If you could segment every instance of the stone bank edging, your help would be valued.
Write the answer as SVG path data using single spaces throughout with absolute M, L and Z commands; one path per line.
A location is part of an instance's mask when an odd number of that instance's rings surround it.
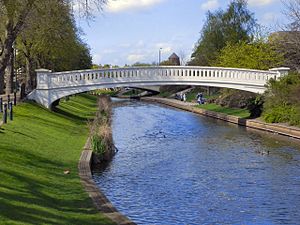
M 168 99 L 156 98 L 144 98 L 143 100 L 147 101 L 160 103 L 187 111 L 199 114 L 217 119 L 247 127 L 275 133 L 286 136 L 291 137 L 298 139 L 300 139 L 300 128 L 289 126 L 278 124 L 271 124 L 263 122 L 253 119 L 243 119 L 236 116 L 229 115 L 222 113 L 210 111 L 204 109 L 198 108 L 192 106 L 180 104 Z
M 97 209 L 98 210 L 115 223 L 119 225 L 135 225 L 135 223 L 131 221 L 125 216 L 119 212 L 117 210 L 97 186 L 92 178 L 91 168 L 92 164 L 92 159 L 93 153 L 90 147 L 90 139 L 88 139 L 84 147 L 78 164 L 79 174 L 82 183 L 85 189 L 89 196 L 92 200 Z

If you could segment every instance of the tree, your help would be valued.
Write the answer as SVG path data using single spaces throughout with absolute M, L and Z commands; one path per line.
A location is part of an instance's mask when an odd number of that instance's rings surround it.
M 201 32 L 201 36 L 196 45 L 193 53 L 192 54 L 192 60 L 188 63 L 191 65 L 209 65 L 213 64 L 217 56 L 222 48 L 226 46 L 227 43 L 237 43 L 241 41 L 249 42 L 253 40 L 254 35 L 257 25 L 256 21 L 253 15 L 247 8 L 247 1 L 243 0 L 233 0 L 229 5 L 226 11 L 219 10 L 213 13 L 209 11 L 207 14 L 207 18 L 205 23 Z
M 153 65 L 149 63 L 145 63 L 137 62 L 135 63 L 131 66 L 136 67 L 148 67 L 153 66 Z
M 253 69 L 266 70 L 277 67 L 283 64 L 283 56 L 277 52 L 274 47 L 267 42 L 262 40 L 258 40 L 251 43 L 246 43 L 245 41 L 241 42 L 235 44 L 229 43 L 223 48 L 217 58 L 215 63 L 212 65 L 223 67 L 244 68 Z
M 272 41 L 278 52 L 284 54 L 285 61 L 285 65 L 289 67 L 293 70 L 300 72 L 300 0 L 290 0 L 284 2 L 285 6 L 285 16 L 289 19 L 290 23 L 284 27 L 282 31 L 274 33 L 270 36 L 270 40 Z
M 40 5 L 29 17 L 25 29 L 21 32 L 17 40 L 19 52 L 18 56 L 25 66 L 26 78 L 26 87 L 29 91 L 35 88 L 36 79 L 35 68 L 40 67 L 50 69 L 54 71 L 59 71 L 81 69 L 89 69 L 92 65 L 92 60 L 89 49 L 80 39 L 78 33 L 69 5 L 59 1 L 45 0 L 45 2 L 48 1 L 47 5 Z
M 180 50 L 179 51 L 178 55 L 179 53 L 180 63 L 181 66 L 185 66 L 186 64 L 187 59 L 186 61 L 186 55 L 187 55 L 185 51 L 182 49 Z
M 28 21 L 29 15 L 37 12 L 39 17 L 43 14 L 39 14 L 38 8 L 43 4 L 46 8 L 49 1 L 39 0 L 0 0 L 0 93 L 2 93 L 4 86 L 4 72 L 11 57 L 13 44 L 16 40 L 20 33 L 24 28 Z M 81 11 L 83 16 L 89 18 L 91 14 L 91 5 L 96 5 L 99 9 L 107 0 L 71 0 L 67 1 L 63 0 L 57 0 L 56 2 L 71 4 L 77 4 L 83 6 Z
M 1 20 L 0 27 L 1 25 L 0 44 L 0 93 L 2 93 L 4 88 L 4 73 L 8 63 L 11 57 L 13 43 L 14 43 L 16 38 L 23 27 L 28 15 L 31 11 L 33 7 L 36 0 L 0 0 L 0 10 L 1 14 L 0 18 Z
M 160 64 L 160 66 L 174 66 L 174 63 L 168 60 L 164 60 L 166 61 L 162 61 Z

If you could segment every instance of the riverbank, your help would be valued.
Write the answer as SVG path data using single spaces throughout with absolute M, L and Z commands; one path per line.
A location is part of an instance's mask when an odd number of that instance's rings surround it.
M 84 145 L 88 136 L 88 131 L 86 121 L 94 117 L 97 108 L 96 103 L 97 97 L 84 94 L 75 97 L 71 97 L 66 103 L 63 99 L 55 112 L 48 111 L 34 103 L 23 103 L 15 108 L 15 114 L 14 123 L 5 124 L 1 127 L 0 134 L 0 173 L 1 177 L 0 184 L 0 219 L 1 223 L 12 224 L 114 224 L 107 218 L 98 212 L 88 195 L 84 190 L 80 181 L 77 167 L 82 148 Z
M 256 119 L 244 119 L 237 116 L 230 115 L 218 112 L 211 111 L 196 107 L 196 104 L 185 102 L 179 101 L 175 99 L 159 98 L 152 97 L 150 98 L 144 98 L 143 100 L 160 103 L 166 105 L 170 106 L 195 113 L 206 116 L 218 119 L 243 126 L 260 130 L 271 132 L 298 139 L 300 139 L 300 128 L 285 125 L 281 124 L 272 124 L 263 122 Z

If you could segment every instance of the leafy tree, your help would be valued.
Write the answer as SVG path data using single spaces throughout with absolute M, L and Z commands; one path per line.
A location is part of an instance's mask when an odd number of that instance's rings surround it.
M 11 57 L 13 43 L 15 42 L 21 31 L 25 29 L 31 15 L 37 13 L 37 18 L 44 15 L 38 10 L 42 6 L 49 7 L 48 3 L 54 2 L 73 5 L 72 4 L 76 3 L 80 5 L 83 13 L 82 15 L 89 19 L 91 12 L 90 4 L 97 5 L 100 9 L 102 4 L 106 3 L 106 0 L 71 0 L 67 1 L 63 0 L 52 1 L 48 0 L 0 0 L 0 93 L 4 92 L 3 91 L 4 85 L 4 72 Z
M 234 43 L 229 43 L 222 49 L 217 57 L 216 62 L 212 65 L 224 67 L 244 68 L 264 70 L 267 70 L 271 68 L 277 67 L 283 64 L 283 56 L 276 51 L 273 46 L 266 42 L 261 40 L 250 43 L 245 42 L 245 41 L 233 44 Z
M 86 69 L 91 67 L 92 63 L 92 59 L 90 55 L 89 48 L 80 40 L 73 16 L 71 15 L 69 5 L 62 2 L 49 0 L 48 5 L 40 5 L 29 17 L 24 30 L 22 31 L 17 39 L 19 53 L 18 58 L 22 61 L 25 66 L 26 78 L 25 78 L 27 90 L 35 88 L 36 79 L 35 74 L 35 69 L 39 67 L 50 69 L 54 71 L 59 71 L 81 69 Z
M 224 46 L 224 37 L 222 33 L 222 18 L 223 12 L 221 11 L 217 11 L 216 13 L 208 12 L 207 15 L 207 19 L 202 30 L 200 39 L 198 41 L 195 48 L 193 53 L 192 54 L 192 59 L 189 63 L 189 65 L 209 65 L 211 60 L 215 59 L 218 53 Z
M 211 65 L 215 60 L 221 49 L 225 47 L 227 43 L 237 43 L 241 41 L 249 42 L 253 40 L 254 35 L 257 25 L 253 15 L 247 8 L 247 1 L 243 0 L 233 0 L 229 5 L 226 11 L 219 10 L 213 13 L 209 11 L 207 14 L 207 18 L 203 28 L 201 32 L 201 36 L 197 43 L 193 53 L 192 54 L 192 60 L 188 63 L 191 65 Z
M 164 60 L 166 61 L 162 61 L 160 64 L 160 66 L 174 66 L 174 63 L 168 60 Z
M 147 63 L 135 62 L 137 63 L 135 63 L 131 66 L 136 67 L 149 67 L 154 65 Z

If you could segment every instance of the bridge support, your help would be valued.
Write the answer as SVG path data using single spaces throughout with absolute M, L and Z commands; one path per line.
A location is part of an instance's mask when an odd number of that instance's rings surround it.
M 50 109 L 52 103 L 50 97 L 50 89 L 49 91 L 50 85 L 50 76 L 52 72 L 51 70 L 43 69 L 38 69 L 37 71 L 36 69 L 37 77 L 37 88 L 28 95 L 27 98 L 31 100 L 35 100 L 38 103 Z

